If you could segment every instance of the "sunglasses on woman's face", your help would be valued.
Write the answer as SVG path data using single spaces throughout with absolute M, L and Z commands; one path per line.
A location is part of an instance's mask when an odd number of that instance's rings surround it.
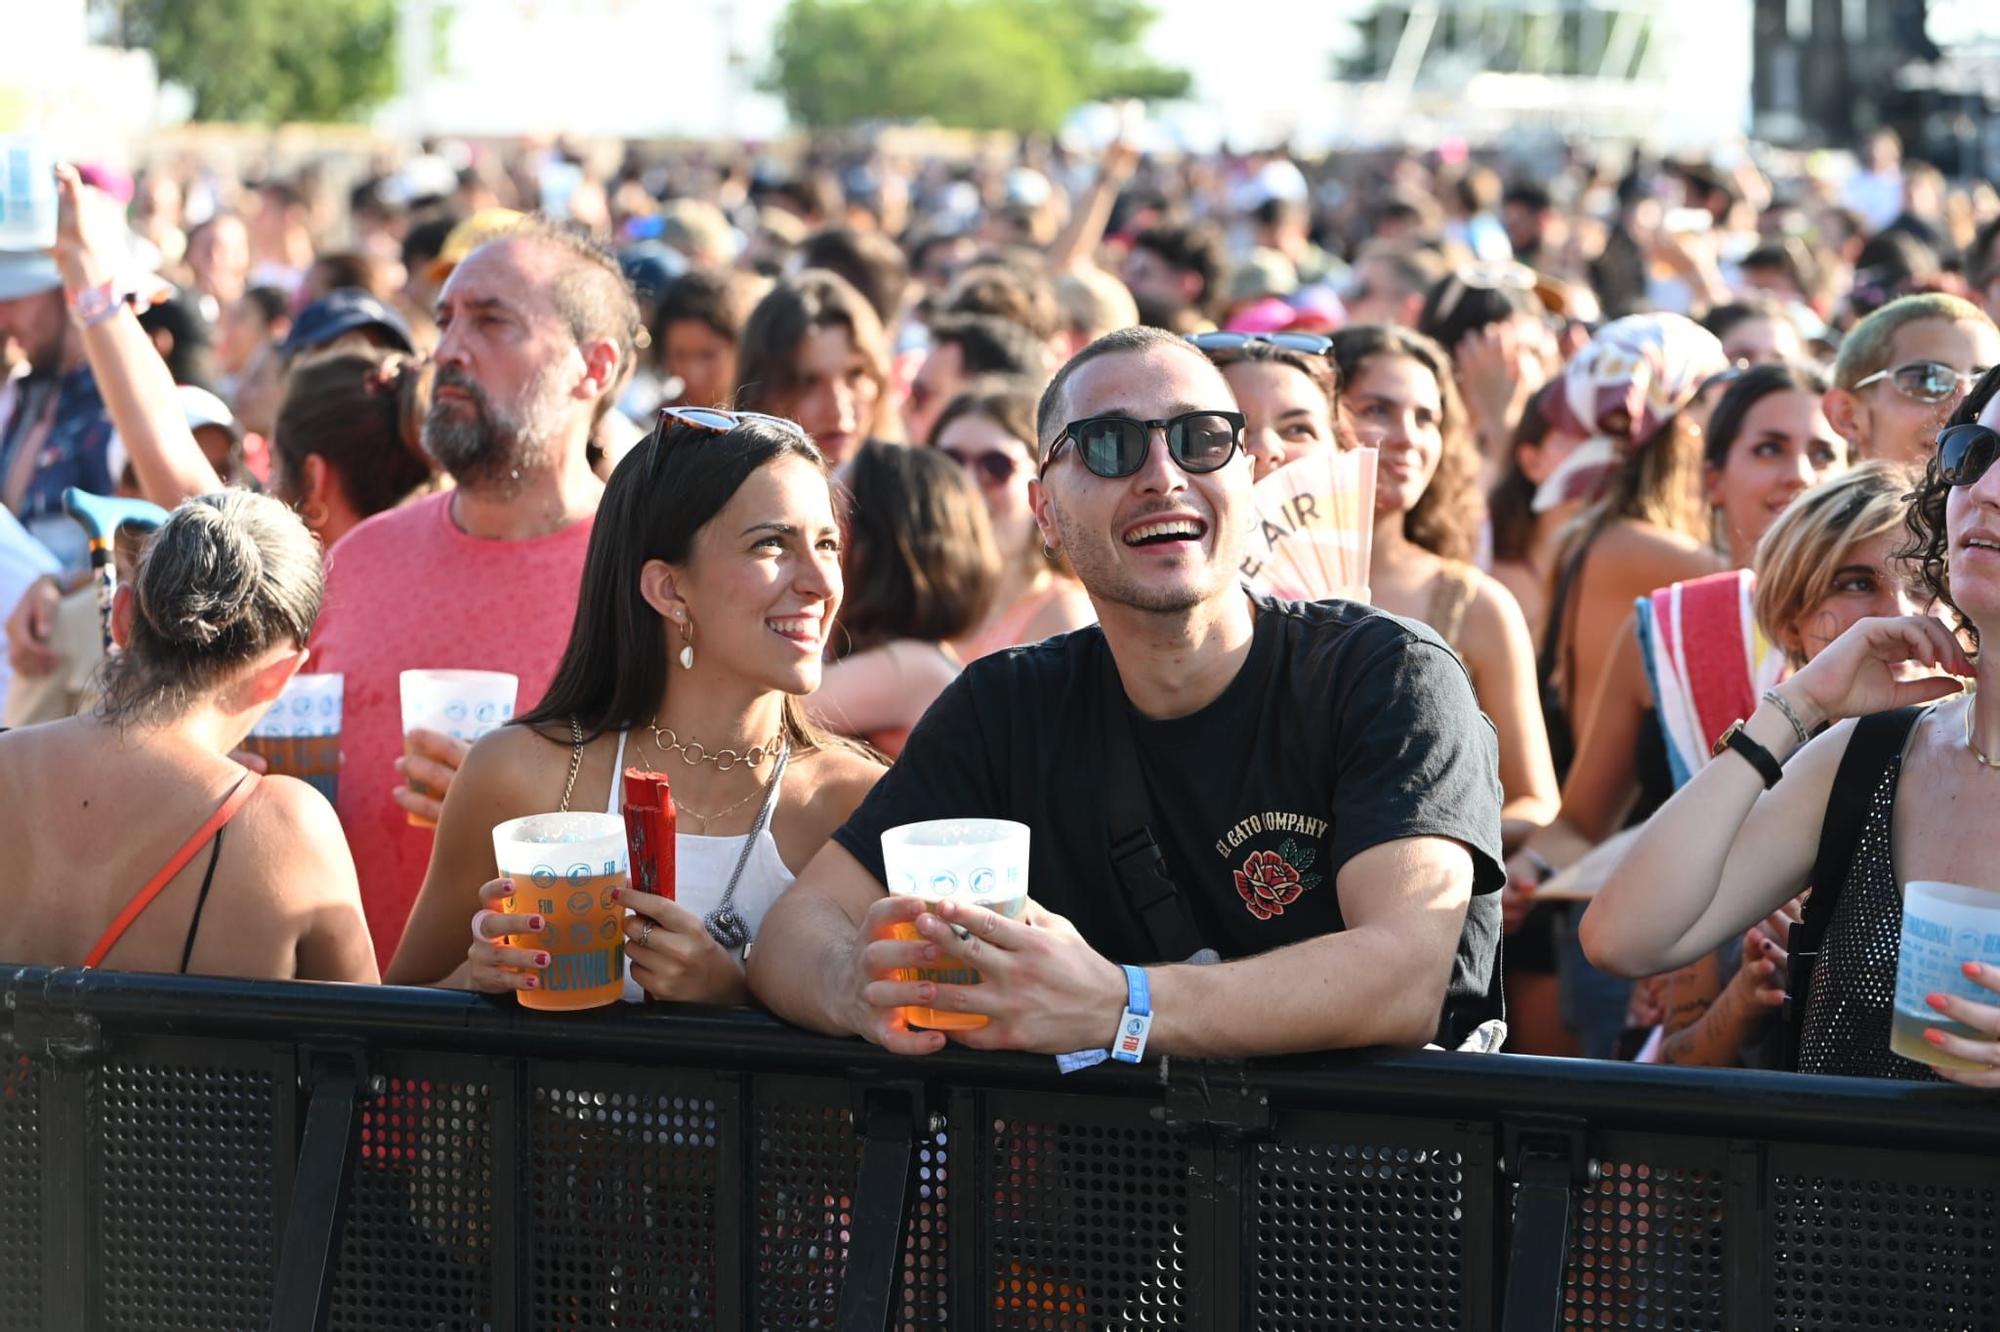
M 974 477 L 980 484 L 991 487 L 1003 487 L 1012 482 L 1020 468 L 1021 462 L 1017 455 L 1005 450 L 995 449 L 975 453 L 949 448 L 939 448 L 939 452 L 950 458 Z
M 1192 474 L 1209 474 L 1221 468 L 1235 454 L 1246 419 L 1241 413 L 1229 411 L 1196 411 L 1161 420 L 1143 420 L 1121 415 L 1107 415 L 1071 422 L 1055 439 L 1041 469 L 1043 476 L 1068 443 L 1073 446 L 1088 471 L 1107 480 L 1127 477 L 1141 470 L 1148 456 L 1152 431 L 1164 431 L 1170 456 L 1183 471 Z
M 2000 433 L 1977 422 L 1948 427 L 1938 435 L 1940 476 L 1953 488 L 1975 485 L 1982 478 L 1992 464 L 2000 447 Z
M 1267 333 L 1217 331 L 1187 335 L 1186 340 L 1203 353 L 1239 351 L 1253 344 L 1264 344 L 1313 356 L 1329 354 L 1333 346 L 1332 339 L 1316 334 L 1284 331 Z
M 1861 379 L 1854 385 L 1857 391 L 1887 378 L 1901 394 L 1920 402 L 1934 404 L 1943 402 L 1963 385 L 1970 385 L 1986 372 L 1982 369 L 1962 373 L 1944 362 L 1916 362 L 1878 371 Z

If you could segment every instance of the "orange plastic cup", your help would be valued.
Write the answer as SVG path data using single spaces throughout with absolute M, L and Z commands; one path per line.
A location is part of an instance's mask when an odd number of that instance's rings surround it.
M 562 813 L 529 816 L 500 824 L 493 832 L 499 872 L 514 881 L 517 891 L 503 903 L 506 913 L 541 914 L 545 927 L 539 934 L 506 936 L 508 946 L 544 950 L 551 955 L 537 988 L 516 992 L 522 1007 L 545 1010 L 582 1010 L 617 1002 L 623 993 L 625 909 L 612 895 L 628 882 L 628 854 L 622 817 L 599 813 Z

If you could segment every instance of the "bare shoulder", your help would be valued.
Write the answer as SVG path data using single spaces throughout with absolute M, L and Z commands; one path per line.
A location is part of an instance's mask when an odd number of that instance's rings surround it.
M 490 800 L 511 805 L 518 798 L 531 798 L 548 787 L 551 774 L 558 782 L 567 771 L 571 747 L 568 740 L 524 725 L 505 725 L 475 742 L 454 780 L 454 791 L 460 784 Z
M 1024 637 L 1031 643 L 1080 628 L 1096 621 L 1096 609 L 1079 583 L 1066 578 L 1060 581 L 1056 590 L 1032 618 L 1024 630 Z
M 800 793 L 806 806 L 826 813 L 830 819 L 829 832 L 848 817 L 887 769 L 879 759 L 846 745 L 827 744 L 793 761 L 792 770 L 802 787 Z
M 1642 583 L 1651 588 L 1724 570 L 1728 562 L 1694 537 L 1645 522 L 1632 521 L 1613 524 L 1604 533 L 1592 552 L 1604 562 L 1604 568 L 1621 582 Z
M 290 776 L 270 775 L 259 778 L 257 788 L 230 827 L 247 842 L 247 857 L 273 894 L 313 899 L 339 893 L 344 886 L 351 893 L 355 872 L 343 831 L 331 804 L 310 784 Z

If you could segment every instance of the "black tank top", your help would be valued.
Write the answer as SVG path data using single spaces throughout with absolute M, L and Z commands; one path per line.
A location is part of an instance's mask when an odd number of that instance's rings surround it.
M 1803 1020 L 1798 1061 L 1799 1072 L 1940 1082 L 1932 1067 L 1894 1054 L 1889 1048 L 1899 956 L 1903 905 L 1892 862 L 1892 817 L 1901 764 L 1899 755 L 1891 760 L 1869 803 L 1868 814 L 1813 972 Z

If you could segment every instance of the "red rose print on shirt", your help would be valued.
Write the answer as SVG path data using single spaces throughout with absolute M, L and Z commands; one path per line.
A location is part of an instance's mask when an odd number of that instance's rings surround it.
M 1302 848 L 1288 837 L 1277 851 L 1253 851 L 1240 869 L 1233 871 L 1234 885 L 1249 912 L 1260 921 L 1281 915 L 1305 891 L 1321 884 L 1322 876 L 1308 872 L 1317 852 L 1310 847 Z

